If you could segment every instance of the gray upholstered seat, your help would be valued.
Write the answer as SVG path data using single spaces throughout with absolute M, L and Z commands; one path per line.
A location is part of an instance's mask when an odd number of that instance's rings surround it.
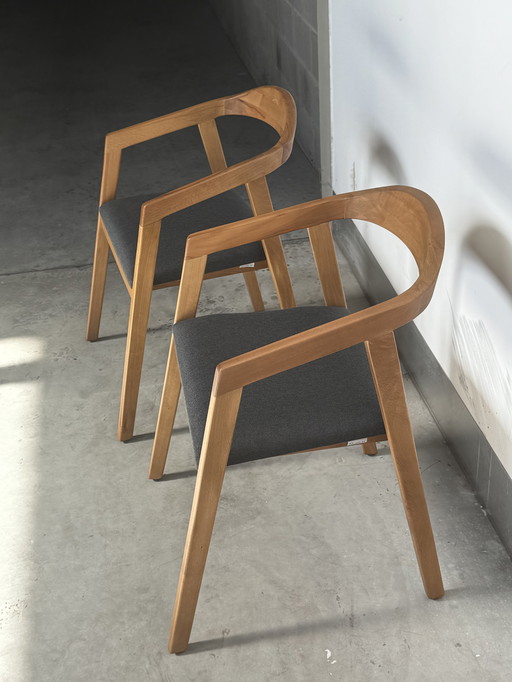
M 162 220 L 162 225 L 154 280 L 154 284 L 162 284 L 180 279 L 186 242 L 189 234 L 209 228 L 243 219 L 252 215 L 249 203 L 242 190 L 237 189 L 219 195 L 176 213 Z M 125 275 L 129 283 L 133 283 L 134 268 L 138 234 L 138 229 L 141 204 L 157 196 L 151 193 L 109 201 L 100 207 L 100 213 Z M 264 260 L 265 256 L 261 242 L 256 242 L 216 253 L 208 257 L 206 271 L 211 272 L 239 266 L 248 263 Z
M 385 433 L 380 410 L 364 347 L 360 344 L 332 355 L 255 383 L 244 388 L 230 456 L 229 464 L 325 446 Z M 309 306 L 285 310 L 211 315 L 189 319 L 175 324 L 173 330 L 193 444 L 197 461 L 200 453 L 215 368 L 221 361 L 307 329 L 348 315 L 347 309 L 337 307 Z

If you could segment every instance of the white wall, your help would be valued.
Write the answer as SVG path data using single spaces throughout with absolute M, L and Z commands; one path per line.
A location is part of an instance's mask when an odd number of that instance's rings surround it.
M 336 193 L 390 184 L 409 184 L 426 191 L 436 200 L 444 217 L 447 237 L 445 258 L 434 299 L 416 324 L 510 475 L 512 470 L 512 4 L 507 0 L 489 0 L 484 3 L 473 0 L 431 0 L 417 4 L 408 0 L 330 0 L 332 187 Z M 378 228 L 363 225 L 360 229 L 394 287 L 401 291 L 414 279 L 415 267 L 389 240 L 374 236 Z

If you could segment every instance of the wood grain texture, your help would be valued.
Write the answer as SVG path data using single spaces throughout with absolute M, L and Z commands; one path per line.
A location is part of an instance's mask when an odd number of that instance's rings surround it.
M 329 306 L 337 306 L 346 307 L 346 300 L 344 292 L 334 245 L 330 223 L 324 223 L 324 224 L 308 228 L 308 234 L 317 270 L 323 293 L 325 304 Z
M 296 125 L 296 109 L 292 96 L 284 89 L 272 86 L 262 86 L 248 91 L 206 102 L 109 133 L 106 137 L 100 196 L 100 206 L 116 197 L 123 149 L 130 147 L 191 126 L 198 126 L 212 174 L 154 198 L 140 206 L 140 229 L 152 231 L 154 226 L 175 212 L 242 185 L 258 180 L 284 163 L 291 153 Z M 98 227 L 86 335 L 88 340 L 97 340 L 105 287 L 107 247 L 111 250 L 126 287 L 132 299 L 121 398 L 118 437 L 123 440 L 132 438 L 146 332 L 141 329 L 142 320 L 148 318 L 151 293 L 147 290 L 149 277 L 139 271 L 130 285 L 108 233 Z M 279 139 L 272 147 L 253 157 L 227 168 L 215 119 L 226 115 L 241 115 L 259 119 L 271 126 L 279 133 Z M 284 280 L 279 285 L 282 291 L 288 290 L 288 273 L 281 268 L 284 256 L 275 242 L 266 252 L 266 261 L 256 267 L 268 266 Z M 244 277 L 255 310 L 262 310 L 263 302 L 257 279 L 253 273 Z M 231 268 L 224 271 L 208 273 L 207 278 L 247 272 L 242 268 Z M 152 280 L 151 288 L 162 288 L 180 283 L 172 282 L 155 285 Z M 275 259 L 275 265 L 268 264 L 269 258 Z M 148 263 L 154 275 L 154 264 Z
M 164 382 L 152 451 L 149 469 L 148 478 L 156 480 L 162 477 L 165 467 L 181 389 L 181 381 L 175 346 L 174 339 L 172 336 L 166 368 Z
M 96 236 L 91 283 L 86 335 L 87 341 L 97 341 L 99 334 L 99 329 L 104 296 L 110 244 L 100 216 L 98 214 Z M 100 194 L 100 205 L 115 198 L 119 179 L 121 159 L 121 150 L 107 151 L 105 146 Z M 123 277 L 126 285 L 126 278 Z
M 265 308 L 263 299 L 261 293 L 256 274 L 254 270 L 250 271 L 243 272 L 244 279 L 254 311 L 263 311 Z
M 393 332 L 388 333 L 365 343 L 391 451 L 406 516 L 409 526 L 418 563 L 426 594 L 431 599 L 439 598 L 444 595 L 444 590 L 435 543 L 420 473 L 414 440 L 406 403 L 405 394 L 399 360 Z
M 184 651 L 188 645 L 215 518 L 242 392 L 241 389 L 224 395 L 219 398 L 212 397 L 209 408 L 194 495 L 172 621 L 169 643 L 169 652 L 174 653 Z
M 296 109 L 294 101 L 289 92 L 276 86 L 262 86 L 241 93 L 212 100 L 155 118 L 109 133 L 106 137 L 106 149 L 110 154 L 128 147 L 217 118 L 224 115 L 243 115 L 263 120 L 276 129 L 283 140 L 293 140 L 296 123 Z M 288 153 L 292 151 L 290 146 Z
M 139 237 L 136 256 L 134 278 L 130 310 L 121 395 L 118 429 L 118 439 L 122 441 L 129 440 L 133 435 L 134 422 L 143 360 L 153 283 L 159 239 L 160 223 L 139 229 Z
M 338 219 L 348 218 L 366 220 L 382 226 L 400 238 L 411 251 L 418 265 L 419 275 L 415 283 L 399 296 L 346 317 L 306 331 L 226 361 L 218 366 L 214 386 L 216 395 L 325 356 L 397 328 L 415 318 L 427 305 L 431 297 L 442 259 L 444 244 L 443 222 L 437 205 L 427 194 L 413 188 L 396 186 L 369 190 L 330 197 L 284 209 L 262 216 L 196 233 L 187 240 L 186 257 L 195 257 L 259 239 L 263 240 L 284 233 Z
M 194 317 L 196 313 L 202 286 L 207 259 L 207 256 L 202 256 L 192 259 L 187 259 L 184 263 L 182 273 L 182 280 L 186 276 L 187 286 L 180 286 L 178 294 L 174 319 L 174 323 Z
M 225 114 L 234 114 L 250 116 L 268 123 L 280 133 L 280 138 L 273 147 L 249 159 L 225 168 L 221 168 L 212 174 L 148 201 L 141 207 L 141 224 L 152 223 L 187 207 L 267 175 L 275 170 L 288 159 L 292 149 L 296 123 L 296 111 L 293 99 L 287 91 L 271 86 L 264 86 L 230 98 L 225 98 L 216 115 L 205 115 L 194 112 L 200 119 L 189 118 L 189 125 L 198 124 Z M 206 125 L 202 125 L 203 135 L 211 140 L 211 132 Z
M 199 125 L 200 133 L 207 156 L 212 172 L 216 172 L 226 168 L 226 162 L 220 138 L 215 120 L 210 120 Z M 264 310 L 264 304 L 256 275 L 253 271 L 244 271 L 243 276 L 249 295 L 252 304 L 255 311 L 259 311 Z
M 173 336 L 171 340 L 161 399 L 153 446 L 148 477 L 152 479 L 158 479 L 163 475 L 167 458 L 174 420 L 181 387 L 181 381 Z M 195 316 L 202 286 L 206 261 L 206 256 L 195 259 L 188 259 L 184 264 L 182 278 L 188 283 L 186 287 L 180 287 L 179 291 L 174 320 L 175 323 Z
M 368 442 L 362 445 L 362 449 L 364 454 L 368 455 L 373 456 L 378 454 L 377 444 L 377 440 L 376 442 Z
M 206 258 L 211 253 L 259 239 L 266 240 L 296 229 L 308 228 L 316 247 L 315 259 L 324 278 L 324 294 L 326 301 L 341 300 L 339 285 L 329 286 L 329 278 L 334 276 L 332 252 L 325 248 L 327 234 L 323 226 L 335 219 L 353 218 L 377 223 L 398 236 L 413 253 L 419 272 L 416 282 L 406 291 L 390 300 L 222 362 L 216 368 L 197 484 L 173 618 L 169 648 L 171 652 L 185 651 L 189 640 L 221 487 L 243 387 L 251 383 L 331 354 L 358 343 L 365 343 L 387 434 L 368 438 L 362 449 L 369 454 L 376 454 L 376 442 L 388 438 L 406 515 L 426 593 L 432 600 L 442 597 L 444 590 L 409 418 L 393 330 L 414 319 L 427 305 L 432 295 L 442 260 L 444 245 L 443 221 L 435 202 L 425 193 L 410 187 L 394 186 L 330 197 L 194 234 L 188 237 L 180 292 L 184 296 L 178 306 L 182 320 L 195 315 Z
M 122 153 L 122 149 L 109 150 L 107 141 L 105 141 L 105 148 L 103 164 L 102 177 L 100 191 L 100 206 L 116 197 L 119 179 Z
M 295 307 L 296 302 L 283 248 L 279 235 L 277 235 L 264 240 L 263 238 L 262 242 L 268 265 L 273 281 L 281 308 L 286 308 Z M 269 213 L 273 211 L 273 206 L 266 178 L 263 176 L 256 180 L 246 183 L 246 188 L 253 212 L 255 216 Z
M 210 119 L 199 124 L 198 127 L 212 173 L 218 172 L 226 168 L 227 166 L 221 142 L 216 123 L 214 119 Z
M 86 334 L 87 341 L 97 341 L 99 334 L 99 329 L 101 317 L 107 272 L 108 261 L 110 249 L 100 217 L 98 217 L 98 221 L 93 264 L 92 277 Z
M 238 267 L 229 268 L 219 271 L 209 272 L 205 272 L 204 276 L 204 280 L 233 275 L 243 274 L 249 271 L 246 265 L 243 265 Z M 263 269 L 268 269 L 268 265 L 266 260 L 258 261 L 250 266 L 250 271 L 255 271 Z M 153 286 L 153 290 L 171 287 L 172 286 L 179 286 L 181 280 L 175 280 L 173 281 Z

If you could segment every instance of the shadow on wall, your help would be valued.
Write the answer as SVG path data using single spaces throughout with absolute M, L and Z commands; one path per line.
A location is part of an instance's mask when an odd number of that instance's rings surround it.
M 485 225 L 479 225 L 472 229 L 466 238 L 465 243 L 466 247 L 478 258 L 482 261 L 493 277 L 500 283 L 511 298 L 512 300 L 512 244 L 503 233 L 494 227 Z
M 512 274 L 510 270 L 512 259 L 512 245 L 503 233 L 492 225 L 479 224 L 471 229 L 462 244 L 455 272 L 457 278 L 454 284 L 455 295 L 452 301 L 453 331 L 451 350 L 450 375 L 463 395 L 466 403 L 491 444 L 498 454 L 508 451 L 512 434 L 512 363 L 507 366 L 509 340 L 512 333 Z
M 380 229 L 376 230 L 368 223 L 362 223 L 362 235 L 391 283 L 395 291 L 402 292 L 414 282 L 418 274 L 417 266 L 412 255 L 404 244 L 390 232 Z M 380 131 L 370 130 L 364 143 L 367 148 L 367 158 L 366 167 L 363 171 L 363 177 L 364 187 L 377 187 L 397 185 L 409 185 L 408 179 L 401 160 L 393 147 Z M 371 272 L 366 274 L 371 279 Z
M 486 184 L 490 192 L 497 196 L 500 202 L 509 207 L 512 202 L 512 196 L 510 190 L 512 183 L 512 168 L 509 158 L 504 158 L 501 152 L 496 151 L 496 142 L 494 146 L 479 144 L 473 145 L 471 152 L 469 157 L 474 165 L 475 170 L 481 178 L 481 182 Z
M 392 147 L 384 137 L 379 133 L 373 133 L 370 138 L 369 143 L 369 176 L 378 178 L 382 177 L 387 179 L 384 184 L 394 184 L 403 185 L 407 184 L 405 171 L 401 162 L 398 156 Z M 375 186 L 373 183 L 368 186 Z

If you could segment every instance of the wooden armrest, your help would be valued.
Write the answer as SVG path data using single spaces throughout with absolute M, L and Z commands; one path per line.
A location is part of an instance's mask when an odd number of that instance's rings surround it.
M 225 98 L 220 98 L 145 121 L 108 133 L 105 138 L 105 152 L 110 153 L 119 150 L 180 130 L 223 115 L 225 106 Z
M 270 214 L 265 214 L 230 223 L 191 234 L 187 240 L 185 258 L 195 258 L 256 241 L 287 233 L 292 231 L 317 225 L 339 218 L 343 218 L 341 204 L 344 198 L 351 198 L 353 194 L 348 195 L 338 195 L 328 198 L 317 199 L 306 203 L 274 211 Z
M 220 395 L 249 384 L 332 354 L 362 342 L 376 338 L 406 324 L 411 318 L 411 305 L 416 308 L 419 287 L 418 282 L 407 291 L 392 299 L 334 321 L 312 328 L 227 360 L 217 366 L 212 389 L 212 395 Z M 424 301 L 419 312 L 426 306 L 432 294 L 433 286 L 420 297 Z
M 438 255 L 444 250 L 444 236 L 443 223 L 438 207 L 430 196 L 420 190 L 406 186 L 387 186 L 325 197 L 258 216 L 208 229 L 188 235 L 185 259 L 195 258 L 226 249 L 284 234 L 300 229 L 344 219 L 357 219 L 377 224 L 396 235 L 410 250 L 418 266 L 426 267 L 430 275 L 438 270 Z
M 140 225 L 145 226 L 159 221 L 173 213 L 269 174 L 283 163 L 289 155 L 287 148 L 278 143 L 273 147 L 257 156 L 221 170 L 145 202 L 141 208 Z
M 262 119 L 277 130 L 285 142 L 293 140 L 295 129 L 295 106 L 292 96 L 285 90 L 275 86 L 261 86 L 238 94 L 218 98 L 120 129 L 107 134 L 105 140 L 105 152 L 114 152 L 142 142 L 226 115 L 244 115 Z M 270 100 L 274 101 L 274 106 L 270 106 Z M 266 105 L 261 109 L 262 102 Z

